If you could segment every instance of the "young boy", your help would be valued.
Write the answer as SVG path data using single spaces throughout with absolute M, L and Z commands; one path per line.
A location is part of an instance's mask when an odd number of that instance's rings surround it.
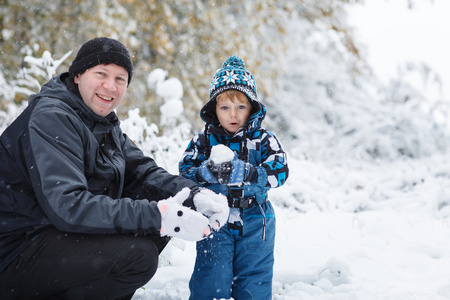
M 210 90 L 210 100 L 201 110 L 200 116 L 206 123 L 205 130 L 192 139 L 179 164 L 180 174 L 216 192 L 227 196 L 230 208 L 228 223 L 210 237 L 197 243 L 197 255 L 194 270 L 189 284 L 190 290 L 190 300 L 228 299 L 232 297 L 236 300 L 252 299 L 265 300 L 272 299 L 273 255 L 275 235 L 275 215 L 267 194 L 268 190 L 283 185 L 288 177 L 288 169 L 286 155 L 277 139 L 272 133 L 260 126 L 266 114 L 266 107 L 258 101 L 255 82 L 252 74 L 245 69 L 244 61 L 238 57 L 230 56 L 212 79 Z M 230 162 L 214 163 L 210 157 L 212 148 L 219 144 L 226 145 L 235 153 Z

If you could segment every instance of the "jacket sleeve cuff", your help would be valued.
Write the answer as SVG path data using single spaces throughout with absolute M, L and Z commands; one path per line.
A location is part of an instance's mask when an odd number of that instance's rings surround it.
M 195 179 L 199 184 L 203 184 L 207 182 L 201 177 L 201 176 L 198 171 L 199 170 L 198 168 L 195 172 Z
M 244 181 L 251 183 L 257 183 L 258 177 L 258 172 L 257 172 L 255 167 L 252 165 L 248 163 L 245 164 L 248 166 L 248 174 Z
M 264 186 L 263 187 L 267 185 L 268 178 L 267 173 L 264 167 L 256 166 L 255 168 L 257 175 L 256 181 L 255 183 L 260 186 Z

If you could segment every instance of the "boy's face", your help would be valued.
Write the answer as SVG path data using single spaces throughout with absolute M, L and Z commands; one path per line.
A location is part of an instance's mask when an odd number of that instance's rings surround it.
M 95 113 L 100 116 L 105 117 L 119 105 L 126 92 L 128 80 L 128 72 L 122 67 L 115 64 L 101 64 L 88 69 L 83 73 L 78 75 L 74 78 L 74 82 L 77 84 L 82 98 L 85 104 Z
M 222 93 L 217 96 L 216 101 L 216 114 L 220 123 L 224 129 L 231 133 L 235 133 L 239 129 L 245 125 L 250 114 L 251 110 L 251 106 L 250 102 L 245 94 L 241 92 L 233 90 L 229 90 Z

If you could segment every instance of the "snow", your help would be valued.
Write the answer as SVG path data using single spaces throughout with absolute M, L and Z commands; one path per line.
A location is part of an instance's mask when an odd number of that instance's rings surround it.
M 450 160 L 444 156 L 436 156 L 421 161 L 407 160 L 377 165 L 348 161 L 340 167 L 316 166 L 314 172 L 301 161 L 290 161 L 290 184 L 270 191 L 270 195 L 276 211 L 277 221 L 273 291 L 273 299 L 280 300 L 309 299 L 319 300 L 338 299 L 391 299 L 395 300 L 434 299 L 448 299 L 450 295 L 450 276 L 448 272 L 450 265 L 450 223 Z M 159 268 L 154 278 L 142 289 L 138 290 L 133 299 L 148 300 L 189 299 L 188 281 L 193 268 L 196 244 L 174 239 L 163 252 Z M 305 184 L 311 188 L 310 200 L 306 199 L 303 208 L 308 207 L 306 213 L 284 208 L 283 201 L 295 184 L 301 184 L 308 175 L 311 179 Z M 318 209 L 307 205 L 313 200 L 329 207 Z
M 331 61 L 342 61 L 340 54 L 317 32 L 305 40 L 292 40 L 292 45 L 299 53 L 290 53 L 290 63 L 302 64 L 300 68 L 291 67 L 286 77 L 302 79 L 297 82 L 288 82 L 279 98 L 290 102 L 276 102 L 279 106 L 289 103 L 291 112 L 283 116 L 296 131 L 298 138 L 283 138 L 284 129 L 273 130 L 287 151 L 291 176 L 285 185 L 268 193 L 277 215 L 273 300 L 441 300 L 450 299 L 450 158 L 445 151 L 448 129 L 443 136 L 432 131 L 439 127 L 428 116 L 411 109 L 425 103 L 420 97 L 410 100 L 411 104 L 378 102 L 366 96 L 376 98 L 379 92 L 374 89 L 362 95 L 350 90 L 345 83 L 348 79 L 344 66 Z M 443 87 L 449 79 L 446 55 L 450 50 L 446 40 L 448 25 L 445 14 L 449 11 L 450 1 L 413 1 L 415 8 L 407 11 L 407 1 L 364 0 L 365 5 L 354 5 L 349 19 L 358 27 L 360 40 L 367 45 L 368 59 L 376 74 L 387 85 L 407 61 L 423 61 L 443 76 Z M 148 154 L 171 173 L 178 173 L 177 164 L 191 136 L 185 136 L 186 128 L 175 124 L 183 117 L 182 88 L 178 80 L 166 79 L 168 71 L 157 69 L 149 74 L 147 85 L 163 99 L 162 124 L 166 126 L 163 136 L 158 136 L 158 125 L 148 123 L 139 114 L 139 109 L 130 109 L 128 118 L 121 123 L 122 129 Z M 173 238 L 160 257 L 160 265 L 153 279 L 135 293 L 134 300 L 186 300 L 189 296 L 188 284 L 195 262 L 195 243 Z M 0 111 L 0 131 L 17 112 L 11 107 L 9 116 Z M 304 23 L 293 29 L 301 36 L 310 29 Z M 399 149 L 410 149 L 412 158 L 396 155 Z M 374 146 L 379 155 L 368 155 L 366 150 Z M 442 95 L 433 90 L 432 97 L 448 97 L 446 89 Z M 413 78 L 413 83 L 424 89 L 428 87 Z M 314 45 L 313 50 L 305 51 L 305 45 Z M 331 125 L 323 124 L 324 114 Z M 274 120 L 267 117 L 266 122 L 274 124 Z M 219 157 L 225 158 L 226 153 L 220 151 Z
M 182 115 L 184 111 L 183 103 L 181 99 L 183 95 L 183 86 L 180 80 L 176 78 L 165 79 L 168 74 L 168 72 L 160 68 L 158 68 L 149 73 L 147 80 L 147 86 L 151 89 L 155 90 L 156 94 L 161 97 L 164 103 L 160 106 L 161 118 L 161 125 L 166 127 L 165 135 L 169 129 L 170 131 L 175 127 L 178 120 Z
M 211 148 L 211 152 L 210 159 L 216 164 L 220 164 L 224 162 L 228 162 L 233 160 L 234 156 L 234 152 L 231 149 L 224 145 L 218 144 L 220 145 L 216 145 Z
M 166 100 L 180 99 L 183 95 L 183 88 L 182 84 L 179 79 L 175 78 L 171 78 L 165 79 L 168 74 L 168 72 L 160 68 L 157 68 L 150 72 L 147 78 L 147 83 L 148 87 L 155 90 L 157 95 L 161 97 Z
M 328 149 L 326 141 L 314 140 L 316 149 L 327 149 L 310 154 L 310 159 L 302 159 L 302 152 L 296 150 L 306 145 L 295 139 L 298 148 L 290 146 L 288 152 L 290 177 L 284 186 L 269 192 L 277 217 L 273 295 L 273 300 L 379 300 L 442 300 L 450 298 L 450 238 L 450 162 L 446 153 L 423 151 L 429 154 L 425 156 L 418 155 L 416 159 L 404 158 L 368 161 L 361 155 L 341 155 L 351 148 L 347 145 Z M 417 29 L 412 36 L 405 34 L 400 42 L 396 39 L 405 30 L 405 26 L 409 28 L 430 13 L 431 6 L 420 2 L 415 11 L 408 11 L 397 2 L 366 0 L 366 6 L 356 9 L 359 19 L 351 15 L 362 30 L 368 30 L 372 25 L 382 32 L 366 41 L 370 51 L 369 62 L 375 69 L 375 73 L 386 82 L 397 75 L 400 66 L 407 60 L 426 59 L 418 45 L 431 45 L 434 35 L 422 36 L 430 32 L 439 32 L 440 28 L 431 28 L 425 33 Z M 160 266 L 154 278 L 134 295 L 133 300 L 184 300 L 189 298 L 188 283 L 195 261 L 195 243 L 173 239 L 161 255 Z M 353 146 L 366 142 L 371 143 L 367 136 L 371 125 L 360 130 L 360 141 L 352 140 Z M 324 126 L 309 126 L 326 135 L 331 133 Z M 318 70 L 317 76 L 334 76 L 332 72 Z M 434 1 L 438 10 L 447 11 L 443 9 L 444 2 Z M 422 127 L 425 140 L 427 130 L 416 122 L 418 133 Z M 401 135 L 406 137 L 411 128 L 409 123 Z M 380 108 L 382 116 L 390 116 L 386 108 Z M 382 51 L 390 42 L 389 55 Z M 355 110 L 355 116 L 364 120 L 359 111 Z M 378 137 L 384 139 L 390 138 L 382 133 Z M 437 40 L 441 39 L 445 34 L 437 34 Z M 307 139 L 319 135 L 312 132 Z M 440 64 L 444 61 L 443 56 L 439 54 Z M 396 149 L 391 144 L 386 149 Z M 435 21 L 439 23 L 440 13 Z M 392 120 L 398 122 L 398 115 Z
M 152 70 L 147 77 L 147 83 L 148 87 L 152 89 L 156 89 L 159 83 L 163 82 L 168 74 L 168 71 L 164 70 L 160 68 L 155 68 L 157 69 Z

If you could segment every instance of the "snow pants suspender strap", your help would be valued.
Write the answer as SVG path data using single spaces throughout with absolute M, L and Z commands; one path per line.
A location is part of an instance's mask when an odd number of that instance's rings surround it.
M 245 197 L 244 199 L 244 190 L 243 185 L 228 185 L 228 204 L 230 208 L 251 208 L 255 203 L 256 205 L 256 198 L 255 196 L 249 197 Z
M 261 204 L 258 203 L 259 208 L 261 212 L 263 219 L 263 229 L 262 238 L 265 242 L 266 240 L 266 218 L 265 213 L 261 205 Z
M 266 242 L 266 218 L 264 210 L 261 205 L 256 201 L 256 197 L 249 197 L 245 198 L 243 197 L 244 193 L 243 185 L 229 185 L 228 188 L 229 193 L 228 198 L 228 203 L 230 208 L 251 208 L 254 204 L 258 204 L 262 216 L 263 222 L 263 228 L 262 239 Z

